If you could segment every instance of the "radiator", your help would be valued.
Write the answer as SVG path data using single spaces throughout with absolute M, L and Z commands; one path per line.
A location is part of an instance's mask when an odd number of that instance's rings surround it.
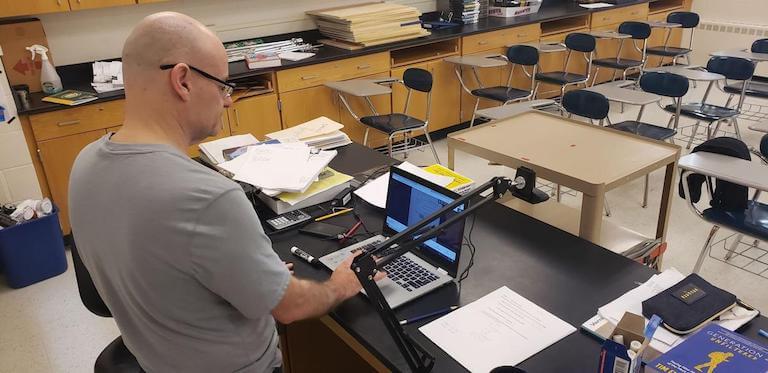
M 692 63 L 697 64 L 705 65 L 709 57 L 709 53 L 720 50 L 737 49 L 749 49 L 753 41 L 762 38 L 768 38 L 768 26 L 721 22 L 703 20 L 695 30 L 692 56 Z M 762 75 L 768 75 L 768 63 L 762 63 L 758 65 L 756 73 Z M 683 36 L 683 44 L 687 43 L 688 35 Z

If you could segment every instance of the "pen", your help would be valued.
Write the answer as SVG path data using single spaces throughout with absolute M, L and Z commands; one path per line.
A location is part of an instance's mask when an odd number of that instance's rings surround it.
M 342 210 L 316 218 L 315 221 L 318 222 L 324 220 L 350 212 L 354 209 L 350 208 L 348 209 Z
M 764 330 L 760 329 L 759 331 L 758 329 L 758 334 L 763 337 L 766 338 L 768 338 L 768 332 L 767 332 Z
M 442 309 L 423 315 L 418 316 L 408 319 L 400 321 L 400 325 L 405 325 L 419 321 L 428 318 L 448 313 L 460 307 L 455 305 L 450 307 Z
M 308 263 L 312 265 L 316 265 L 318 262 L 318 260 L 309 254 L 302 250 L 297 247 L 293 246 L 290 251 L 294 255 L 300 258 Z
M 343 234 L 343 238 L 340 241 L 340 243 L 342 243 L 348 239 L 351 235 L 355 233 L 358 228 L 362 225 L 362 221 L 358 221 L 349 231 Z

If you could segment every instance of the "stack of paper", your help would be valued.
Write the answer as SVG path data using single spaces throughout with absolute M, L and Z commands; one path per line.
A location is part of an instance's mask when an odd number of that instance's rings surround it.
M 287 129 L 271 133 L 265 136 L 269 139 L 273 139 L 278 140 L 283 143 L 298 142 L 302 142 L 309 146 L 324 150 L 331 149 L 351 143 L 351 141 L 347 134 L 341 131 L 343 125 L 328 118 L 322 116 L 317 118 Z
M 426 36 L 431 34 L 422 28 L 419 21 L 420 11 L 414 7 L 390 3 L 370 3 L 311 11 L 306 13 L 314 18 L 320 32 L 324 35 L 340 41 L 365 47 L 405 40 Z
M 241 135 L 231 136 L 199 144 L 198 146 L 202 154 L 206 157 L 208 161 L 214 165 L 217 165 L 226 161 L 224 154 L 224 151 L 230 149 L 257 144 L 259 141 L 251 134 Z
M 305 192 L 301 193 L 277 192 L 275 195 L 274 191 L 262 191 L 259 197 L 263 202 L 275 212 L 279 214 L 326 202 L 332 199 L 343 190 L 348 187 L 352 176 L 344 174 L 327 167 L 319 176 L 319 180 L 315 181 Z
M 316 152 L 304 143 L 297 142 L 295 143 L 287 143 L 265 144 L 248 147 L 246 152 L 233 160 L 218 164 L 221 168 L 233 174 L 235 180 L 247 183 L 262 189 L 283 192 L 292 192 L 303 193 L 317 180 L 319 175 L 327 166 L 337 153 L 336 151 L 324 151 Z
M 97 61 L 92 64 L 93 76 L 93 81 L 92 86 L 97 93 L 100 93 L 124 89 L 122 66 L 122 61 L 111 61 L 109 62 Z

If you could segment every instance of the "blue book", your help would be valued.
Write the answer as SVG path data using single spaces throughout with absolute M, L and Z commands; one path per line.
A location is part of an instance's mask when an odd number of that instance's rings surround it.
M 763 373 L 768 373 L 768 348 L 752 341 L 737 333 L 726 329 L 716 324 L 712 323 L 689 337 L 682 343 L 648 364 L 648 366 L 653 368 L 660 372 L 691 373 L 748 373 L 752 372 Z

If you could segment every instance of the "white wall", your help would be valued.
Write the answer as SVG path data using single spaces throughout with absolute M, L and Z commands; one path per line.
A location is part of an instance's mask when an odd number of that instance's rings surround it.
M 196 0 L 175 0 L 167 2 L 40 15 L 56 66 L 119 57 L 121 52 L 123 42 L 132 28 L 141 18 L 152 13 L 169 10 L 181 12 L 196 18 L 216 32 L 224 42 L 312 29 L 317 28 L 310 18 L 305 15 L 305 11 L 343 5 L 367 2 L 371 0 L 334 0 L 330 1 L 296 0 L 220 0 L 216 1 Z M 435 0 L 395 0 L 391 2 L 410 5 L 419 8 L 422 12 L 435 10 Z
M 768 25 L 768 1 L 764 0 L 693 0 L 693 5 L 692 10 L 700 15 L 703 20 L 750 24 L 755 25 Z

